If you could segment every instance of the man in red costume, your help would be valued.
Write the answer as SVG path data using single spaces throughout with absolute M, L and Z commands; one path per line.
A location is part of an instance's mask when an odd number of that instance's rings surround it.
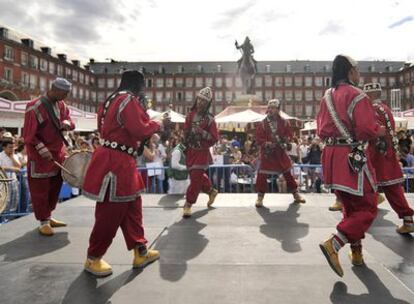
M 278 175 L 283 174 L 288 189 L 293 195 L 295 203 L 306 203 L 305 199 L 298 193 L 298 186 L 294 178 L 291 173 L 292 164 L 291 160 L 287 154 L 286 150 L 292 137 L 292 131 L 288 121 L 282 118 L 280 114 L 280 100 L 274 99 L 268 102 L 267 116 L 264 120 L 256 124 L 256 141 L 260 148 L 260 166 L 258 172 L 256 184 L 256 190 L 258 194 L 255 206 L 259 208 L 263 206 L 263 200 L 268 187 L 267 182 L 267 175 Z
M 365 156 L 364 146 L 365 142 L 385 134 L 385 129 L 377 124 L 374 110 L 369 99 L 366 94 L 355 86 L 359 81 L 360 76 L 356 62 L 350 57 L 343 55 L 337 55 L 333 62 L 332 87 L 325 92 L 317 118 L 317 132 L 326 145 L 322 154 L 322 160 L 323 174 L 326 185 L 334 190 L 339 199 L 344 204 L 343 218 L 337 226 L 337 233 L 332 235 L 329 239 L 321 243 L 320 247 L 330 266 L 339 276 L 343 276 L 343 271 L 338 258 L 338 251 L 347 243 L 351 243 L 351 250 L 350 255 L 353 265 L 359 265 L 363 263 L 361 240 L 377 215 L 377 198 L 375 173 L 369 159 Z
M 364 91 L 372 101 L 376 114 L 378 123 L 386 128 L 386 132 L 385 136 L 369 142 L 368 151 L 368 155 L 375 169 L 377 181 L 377 185 L 381 187 L 388 201 L 393 209 L 398 215 L 400 219 L 403 219 L 403 224 L 397 228 L 397 232 L 403 234 L 414 233 L 414 227 L 413 219 L 414 211 L 409 205 L 404 195 L 402 184 L 404 180 L 401 168 L 396 155 L 398 148 L 398 140 L 395 133 L 395 122 L 391 111 L 387 105 L 381 101 L 381 87 L 379 83 L 369 83 L 364 86 Z
M 210 147 L 214 145 L 218 140 L 218 132 L 214 117 L 209 111 L 212 100 L 212 90 L 208 87 L 201 89 L 197 96 L 195 102 L 190 113 L 188 113 L 184 126 L 184 131 L 186 151 L 186 163 L 190 176 L 190 183 L 186 193 L 186 202 L 183 209 L 183 217 L 187 218 L 191 216 L 191 207 L 197 200 L 199 193 L 202 192 L 209 194 L 208 208 L 213 204 L 218 192 L 213 186 L 206 172 L 209 166 L 212 162 L 212 158 L 210 152 Z
M 51 237 L 54 233 L 53 227 L 59 227 L 66 226 L 66 224 L 51 217 L 51 213 L 55 209 L 62 184 L 61 173 L 59 167 L 53 162 L 63 163 L 65 156 L 65 140 L 62 134 L 62 130 L 73 130 L 75 126 L 72 121 L 69 114 L 69 108 L 65 105 L 64 101 L 71 89 L 71 83 L 63 78 L 57 78 L 52 83 L 51 89 L 45 95 L 31 101 L 27 104 L 24 121 L 24 130 L 23 135 L 28 157 L 28 180 L 31 199 L 35 216 L 40 222 L 39 232 L 43 235 Z
M 96 200 L 95 223 L 90 237 L 85 270 L 99 277 L 106 276 L 112 274 L 112 267 L 102 259 L 113 240 L 119 227 L 121 227 L 128 250 L 134 250 L 133 268 L 142 268 L 159 258 L 159 251 L 147 249 L 142 219 L 142 206 L 141 193 L 145 190 L 143 180 L 136 167 L 137 142 L 142 142 L 160 129 L 159 123 L 150 120 L 146 110 L 145 98 L 143 91 L 145 83 L 143 74 L 137 71 L 125 71 L 122 75 L 120 86 L 105 102 L 98 110 L 98 129 L 104 141 L 103 145 L 95 150 L 86 174 L 82 192 L 88 197 Z

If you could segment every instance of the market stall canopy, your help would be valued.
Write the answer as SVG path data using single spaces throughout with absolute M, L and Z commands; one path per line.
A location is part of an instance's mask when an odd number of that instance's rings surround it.
M 252 123 L 263 120 L 266 116 L 267 115 L 261 114 L 260 114 L 249 109 L 244 111 L 228 115 L 229 116 L 223 116 L 216 119 L 216 123 L 221 124 L 227 124 L 232 123 L 236 124 L 245 125 L 248 123 Z
M 148 109 L 147 112 L 150 117 L 150 119 L 162 118 L 166 113 L 170 113 L 169 114 L 171 118 L 171 122 L 176 123 L 184 123 L 185 121 L 185 117 L 184 115 L 172 110 L 169 110 L 165 112 L 160 112 L 150 109 Z

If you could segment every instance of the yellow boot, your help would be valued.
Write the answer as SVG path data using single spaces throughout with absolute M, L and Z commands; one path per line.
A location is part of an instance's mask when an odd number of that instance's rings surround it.
M 331 236 L 329 239 L 319 244 L 321 250 L 325 256 L 330 266 L 335 273 L 341 277 L 342 277 L 344 273 L 339 261 L 339 257 L 337 252 L 335 250 L 333 244 L 333 237 L 335 236 Z
M 192 213 L 191 206 L 192 208 L 191 204 L 190 204 L 186 202 L 184 206 L 183 207 L 183 216 L 184 218 L 188 218 L 191 217 Z
M 332 204 L 329 208 L 330 211 L 342 211 L 343 207 L 342 203 L 338 200 L 336 200 L 333 205 Z
M 260 208 L 264 206 L 263 205 L 264 194 L 261 194 L 259 193 L 255 204 L 256 208 Z
M 351 246 L 351 249 L 348 254 L 352 264 L 355 266 L 360 266 L 364 264 L 364 261 L 362 251 L 362 246 L 357 246 L 355 247 Z
M 67 224 L 61 221 L 51 218 L 49 222 L 50 222 L 50 225 L 52 228 L 63 227 L 67 226 Z
M 133 268 L 143 268 L 149 264 L 159 259 L 160 257 L 160 255 L 158 251 L 156 250 L 147 250 L 147 251 L 146 255 L 141 256 L 137 248 L 135 248 L 134 251 L 134 257 L 133 264 Z
M 401 234 L 405 234 L 414 233 L 414 225 L 408 225 L 404 224 L 402 225 L 396 229 L 397 232 Z
M 54 231 L 49 223 L 44 223 L 46 224 L 42 224 L 38 229 L 40 234 L 46 236 L 50 236 L 54 235 Z
M 213 188 L 210 192 L 209 195 L 209 201 L 207 202 L 207 206 L 209 207 L 213 204 L 218 193 L 218 190 L 217 190 Z
M 112 267 L 106 262 L 101 258 L 95 259 L 90 259 L 88 258 L 85 263 L 84 268 L 85 271 L 90 273 L 96 276 L 97 277 L 103 277 L 108 276 L 112 274 Z
M 294 202 L 297 203 L 302 203 L 302 204 L 306 203 L 306 200 L 300 195 L 298 191 L 297 191 L 293 193 Z
M 377 201 L 377 205 L 379 205 L 385 201 L 385 197 L 380 193 L 378 193 Z

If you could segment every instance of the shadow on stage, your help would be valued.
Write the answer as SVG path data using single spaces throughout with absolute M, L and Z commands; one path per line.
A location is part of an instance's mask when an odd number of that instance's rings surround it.
M 0 256 L 4 255 L 4 261 L 18 261 L 46 254 L 60 249 L 66 246 L 70 243 L 67 232 L 56 232 L 53 236 L 49 237 L 40 235 L 37 228 L 35 229 L 24 234 L 24 235 L 4 244 L 0 245 Z
M 165 209 L 178 208 L 179 206 L 178 202 L 181 200 L 184 200 L 184 194 L 170 194 L 162 196 L 158 202 L 158 205 L 164 208 Z
M 215 209 L 211 208 L 194 212 L 190 218 L 181 220 L 171 225 L 167 230 L 167 234 L 161 236 L 156 243 L 155 248 L 161 252 L 161 257 L 159 262 L 160 268 L 160 274 L 163 279 L 174 282 L 180 280 L 185 274 L 187 270 L 187 262 L 196 257 L 205 249 L 209 241 L 200 231 L 207 225 L 199 222 L 197 220 Z
M 333 303 L 338 304 L 340 303 L 365 304 L 373 303 L 378 304 L 410 304 L 409 302 L 395 298 L 390 292 L 386 286 L 384 285 L 375 272 L 366 266 L 360 266 L 356 267 L 352 267 L 352 269 L 355 274 L 368 289 L 368 293 L 364 294 L 357 295 L 348 293 L 348 287 L 344 282 L 340 281 L 336 282 L 332 291 L 330 295 L 330 299 Z
M 300 204 L 296 203 L 291 203 L 286 211 L 277 211 L 271 212 L 269 208 L 265 207 L 259 208 L 256 209 L 258 214 L 262 217 L 265 223 L 260 226 L 260 232 L 269 238 L 275 239 L 279 241 L 283 250 L 290 253 L 298 252 L 302 250 L 299 239 L 305 237 L 309 232 L 309 224 L 297 222 L 299 215 L 298 211 L 300 208 Z
M 142 269 L 138 270 L 130 269 L 111 279 L 98 279 L 87 273 L 83 272 L 73 281 L 66 293 L 62 302 L 66 304 L 78 303 L 87 304 L 91 303 L 98 304 L 110 303 L 109 300 L 119 289 L 129 283 L 143 271 Z M 97 284 L 103 282 L 101 281 L 106 280 L 101 284 Z

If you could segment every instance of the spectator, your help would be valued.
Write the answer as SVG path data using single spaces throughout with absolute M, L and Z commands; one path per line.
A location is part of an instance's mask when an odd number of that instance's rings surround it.
M 94 151 L 99 147 L 101 146 L 100 138 L 96 136 L 93 138 L 92 139 L 91 143 L 92 147 L 92 151 Z
M 290 150 L 287 151 L 287 153 L 290 158 L 294 163 L 298 163 L 299 161 L 299 153 L 300 155 L 299 147 L 298 143 L 299 143 L 297 138 L 295 137 L 292 138 L 291 146 Z
M 397 137 L 399 141 L 399 146 L 401 151 L 404 150 L 405 152 L 405 150 L 409 151 L 407 152 L 408 154 L 410 150 L 411 151 L 412 140 L 408 137 L 407 136 L 406 132 L 403 130 L 399 130 L 397 134 Z
M 3 140 L 3 136 L 6 131 L 6 129 L 2 127 L 0 127 L 0 152 L 1 152 L 3 151 L 2 144 L 1 144 Z
M 8 182 L 9 188 L 9 196 L 7 206 L 5 210 L 7 212 L 16 212 L 18 207 L 19 199 L 19 184 L 16 173 L 20 173 L 21 165 L 18 160 L 16 155 L 14 153 L 14 142 L 10 139 L 3 139 L 2 144 L 3 151 L 0 154 L 0 167 L 5 171 L 8 178 L 12 179 L 12 181 Z

